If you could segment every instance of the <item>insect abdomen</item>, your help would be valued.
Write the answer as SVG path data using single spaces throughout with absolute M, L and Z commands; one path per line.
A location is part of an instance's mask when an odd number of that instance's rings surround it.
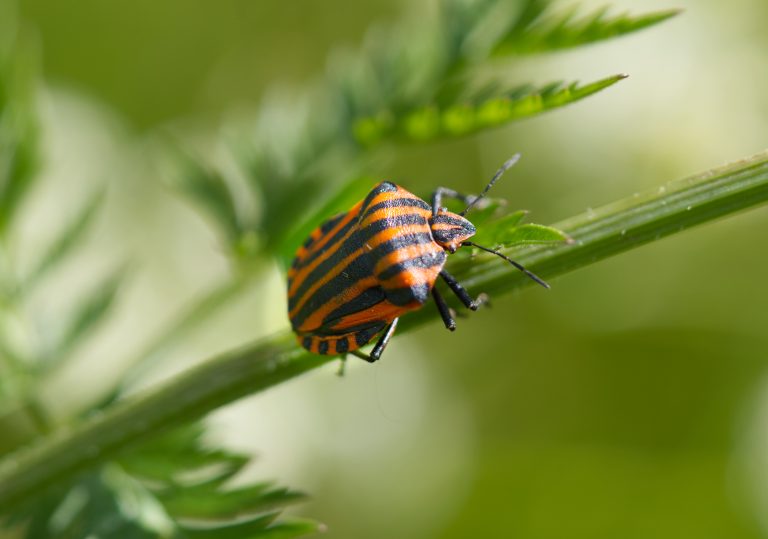
M 347 332 L 340 335 L 308 335 L 299 337 L 300 342 L 304 348 L 314 353 L 325 355 L 330 355 L 341 354 L 354 351 L 365 345 L 377 334 L 383 330 L 386 325 L 385 323 L 375 323 L 364 329 L 360 329 L 354 332 Z

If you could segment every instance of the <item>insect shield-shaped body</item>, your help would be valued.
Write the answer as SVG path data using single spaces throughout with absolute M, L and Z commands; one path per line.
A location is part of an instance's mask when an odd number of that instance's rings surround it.
M 447 256 L 463 246 L 474 246 L 501 256 L 546 287 L 543 281 L 497 251 L 479 246 L 467 240 L 475 234 L 475 227 L 464 216 L 485 194 L 504 171 L 517 161 L 517 155 L 502 166 L 479 197 L 464 196 L 446 188 L 438 188 L 433 196 L 431 205 L 399 186 L 387 181 L 377 184 L 366 197 L 347 212 L 334 216 L 315 229 L 297 251 L 288 275 L 289 319 L 301 345 L 311 352 L 326 355 L 352 353 L 372 362 L 378 360 L 395 330 L 399 316 L 420 308 L 432 297 L 447 328 L 453 330 L 456 326 L 447 305 L 434 285 L 441 277 L 466 307 L 475 310 L 479 305 L 444 268 Z M 469 206 L 459 214 L 450 212 L 440 206 L 443 196 L 461 199 Z M 380 333 L 379 339 L 368 356 L 357 351 Z

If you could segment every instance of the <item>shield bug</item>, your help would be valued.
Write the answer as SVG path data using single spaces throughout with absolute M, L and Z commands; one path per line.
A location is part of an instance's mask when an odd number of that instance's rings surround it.
M 505 171 L 519 160 L 518 154 L 505 162 L 478 196 L 467 196 L 447 188 L 437 188 L 429 204 L 396 184 L 386 181 L 375 186 L 365 198 L 348 211 L 330 218 L 313 231 L 297 251 L 288 275 L 288 303 L 290 321 L 301 345 L 313 353 L 331 355 L 352 353 L 370 362 L 378 360 L 394 332 L 400 315 L 421 308 L 431 296 L 445 325 L 449 330 L 455 330 L 455 322 L 448 306 L 434 285 L 440 277 L 466 308 L 476 310 L 479 304 L 444 267 L 447 256 L 462 247 L 475 247 L 501 257 L 542 286 L 550 288 L 545 282 L 519 264 L 498 251 L 469 241 L 476 231 L 474 225 L 464 217 L 484 196 Z M 467 205 L 458 215 L 441 206 L 444 197 L 458 199 Z M 368 356 L 358 350 L 380 334 L 378 340 Z

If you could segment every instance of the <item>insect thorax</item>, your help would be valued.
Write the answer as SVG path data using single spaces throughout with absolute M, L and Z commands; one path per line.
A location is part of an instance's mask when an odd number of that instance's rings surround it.
M 457 214 L 441 208 L 436 216 L 430 218 L 430 229 L 435 242 L 447 251 L 453 253 L 460 247 L 462 242 L 467 240 L 475 234 L 476 230 L 473 224 L 463 217 Z

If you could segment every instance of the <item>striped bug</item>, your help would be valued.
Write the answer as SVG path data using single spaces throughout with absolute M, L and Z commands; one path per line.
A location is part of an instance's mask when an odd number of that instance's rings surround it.
M 447 256 L 462 247 L 474 247 L 501 257 L 539 284 L 549 289 L 547 283 L 497 250 L 468 241 L 476 232 L 474 225 L 464 217 L 485 195 L 506 170 L 520 159 L 517 153 L 501 167 L 478 196 L 467 196 L 441 186 L 433 193 L 431 205 L 394 183 L 384 181 L 375 186 L 365 198 L 348 211 L 330 218 L 313 231 L 296 253 L 288 275 L 288 304 L 290 321 L 301 345 L 313 353 L 331 355 L 351 353 L 370 362 L 380 358 L 395 330 L 399 317 L 407 312 L 421 308 L 431 296 L 447 329 L 453 331 L 456 326 L 449 307 L 434 285 L 439 277 L 468 309 L 476 310 L 481 302 L 473 299 L 460 283 L 444 269 Z M 441 206 L 443 197 L 458 199 L 467 205 L 461 213 L 454 213 Z M 379 333 L 380 337 L 368 355 L 358 351 Z

